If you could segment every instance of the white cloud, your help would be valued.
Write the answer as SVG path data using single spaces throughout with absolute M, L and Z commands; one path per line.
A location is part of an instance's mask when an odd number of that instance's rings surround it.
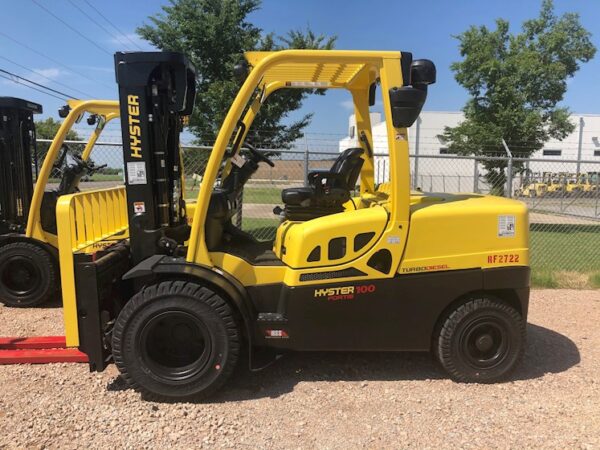
M 49 68 L 45 69 L 33 69 L 34 72 L 40 76 L 33 76 L 30 78 L 34 81 L 39 82 L 40 80 L 55 79 L 62 75 L 62 71 L 57 68 Z
M 44 69 L 32 69 L 34 73 L 20 73 L 18 74 L 36 83 L 43 84 L 47 84 L 50 80 L 54 80 L 61 77 L 64 73 L 63 71 L 57 68 L 48 68 Z M 2 79 L 2 84 L 9 85 L 17 86 L 18 84 L 22 85 L 25 81 L 17 79 L 13 81 L 5 79 Z
M 344 101 L 343 101 L 339 104 L 344 108 L 350 110 L 354 110 L 354 104 L 352 100 L 346 100 Z
M 99 66 L 83 65 L 74 65 L 71 67 L 80 68 L 86 70 L 109 73 L 114 73 L 114 67 L 112 66 L 103 67 Z

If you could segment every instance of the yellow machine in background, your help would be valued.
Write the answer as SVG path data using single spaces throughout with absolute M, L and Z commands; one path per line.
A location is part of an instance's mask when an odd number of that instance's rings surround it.
M 493 382 L 507 377 L 523 355 L 529 293 L 528 209 L 520 201 L 474 194 L 411 193 L 408 132 L 425 103 L 429 84 L 435 83 L 435 66 L 429 60 L 414 60 L 408 52 L 287 50 L 278 52 L 250 52 L 235 70 L 245 78 L 219 132 L 203 176 L 190 229 L 181 193 L 178 141 L 183 119 L 193 108 L 196 83 L 193 66 L 179 53 L 118 53 L 115 57 L 121 107 L 126 196 L 118 189 L 85 192 L 61 197 L 58 207 L 59 243 L 67 344 L 87 353 L 92 370 L 102 370 L 113 359 L 126 381 L 149 398 L 188 399 L 205 397 L 221 386 L 232 372 L 243 349 L 248 349 L 251 368 L 258 369 L 286 350 L 433 351 L 452 378 L 461 381 Z M 276 164 L 245 140 L 255 118 L 274 92 L 284 89 L 317 89 L 347 90 L 353 100 L 360 146 L 343 151 L 329 170 L 310 172 L 306 186 L 283 189 L 281 220 L 273 242 L 260 242 L 232 224 L 241 190 L 261 163 Z M 390 154 L 390 180 L 379 187 L 375 185 L 370 110 L 378 90 L 381 94 Z M 90 255 L 96 241 L 115 236 L 126 227 L 122 212 L 126 209 L 129 237 Z M 351 196 L 358 183 L 358 195 Z
M 38 305 L 52 298 L 57 292 L 60 286 L 60 279 L 58 263 L 56 214 L 55 210 L 57 201 L 60 196 L 77 192 L 80 179 L 93 173 L 102 168 L 90 162 L 90 156 L 99 136 L 107 123 L 119 116 L 119 105 L 117 101 L 88 100 L 90 101 L 70 100 L 67 107 L 63 109 L 66 116 L 47 153 L 37 177 L 30 204 L 25 229 L 17 230 L 0 235 L 0 301 L 9 306 L 26 307 Z M 64 143 L 67 134 L 75 123 L 79 122 L 86 113 L 91 123 L 97 123 L 80 157 L 69 153 L 68 145 Z M 56 189 L 47 189 L 50 176 L 58 165 L 63 166 L 60 184 Z M 67 157 L 73 161 L 68 163 Z
M 524 179 L 520 188 L 515 191 L 515 196 L 520 197 L 527 197 L 531 198 L 542 197 L 546 194 L 548 190 L 548 186 L 546 180 L 544 176 L 540 174 L 534 174 L 529 172 Z
M 598 172 L 576 174 L 561 172 L 557 173 L 545 172 L 542 174 L 536 174 L 528 173 L 524 179 L 520 188 L 515 190 L 515 196 L 532 198 L 541 197 L 559 197 L 563 196 L 576 197 L 584 197 L 591 196 L 598 192 L 599 180 Z
M 579 175 L 578 180 L 581 190 L 582 196 L 595 196 L 599 192 L 600 178 L 599 173 L 595 172 L 590 172 L 588 173 L 584 173 Z
M 582 195 L 584 189 L 581 181 L 581 177 L 576 174 L 565 174 L 567 173 L 561 175 L 561 179 L 563 180 L 564 184 L 564 191 L 567 196 L 576 196 L 578 197 Z

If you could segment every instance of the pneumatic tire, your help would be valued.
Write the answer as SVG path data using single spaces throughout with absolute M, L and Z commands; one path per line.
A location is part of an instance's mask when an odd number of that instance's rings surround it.
M 14 242 L 0 247 L 0 301 L 7 306 L 16 307 L 32 307 L 45 303 L 57 293 L 59 277 L 55 259 L 49 252 L 37 245 L 27 242 Z
M 232 373 L 238 360 L 240 336 L 233 312 L 228 303 L 216 293 L 207 288 L 191 282 L 173 281 L 148 286 L 134 296 L 125 306 L 115 322 L 112 338 L 112 353 L 117 367 L 128 384 L 142 394 L 145 399 L 175 401 L 202 400 L 221 387 Z
M 494 298 L 483 297 L 471 300 L 459 306 L 445 318 L 434 342 L 436 353 L 441 364 L 453 379 L 460 382 L 492 383 L 505 380 L 512 372 L 521 359 L 524 352 L 526 336 L 525 324 L 519 312 L 507 304 Z

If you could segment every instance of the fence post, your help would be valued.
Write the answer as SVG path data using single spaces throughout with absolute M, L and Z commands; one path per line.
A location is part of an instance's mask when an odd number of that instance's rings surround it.
M 417 180 L 419 175 L 419 154 L 420 148 L 419 150 L 420 138 L 420 125 L 422 120 L 419 116 L 416 121 L 415 144 L 414 172 L 414 175 L 412 181 L 412 189 L 416 189 L 418 186 Z
M 473 182 L 473 192 L 475 193 L 479 193 L 479 189 L 478 182 L 479 178 L 478 165 L 478 161 L 475 157 L 474 162 Z
M 508 157 L 507 166 L 507 197 L 512 199 L 513 194 L 512 190 L 513 180 L 513 156 L 511 152 L 504 139 L 502 139 L 502 143 Z
M 237 196 L 238 211 L 236 215 L 235 224 L 236 228 L 242 229 L 243 215 L 243 195 L 244 189 L 242 188 L 239 193 L 238 198 Z
M 304 186 L 307 187 L 309 186 L 308 178 L 309 172 L 309 149 L 307 139 L 305 134 L 304 138 L 305 142 L 304 163 Z
M 579 177 L 581 169 L 582 150 L 583 142 L 583 133 L 584 121 L 583 117 L 579 117 L 579 137 L 578 144 L 577 165 L 576 173 L 577 177 Z

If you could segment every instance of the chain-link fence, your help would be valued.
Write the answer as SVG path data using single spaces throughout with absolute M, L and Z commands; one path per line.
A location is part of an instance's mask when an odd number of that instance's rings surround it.
M 534 283 L 546 286 L 592 286 L 600 284 L 600 161 L 531 159 L 515 158 L 507 156 L 410 155 L 412 189 L 426 192 L 487 194 L 515 198 L 526 203 L 530 208 L 531 252 Z M 275 164 L 274 168 L 262 163 L 244 189 L 241 208 L 234 218 L 236 224 L 260 240 L 272 240 L 280 220 L 272 210 L 281 204 L 281 189 L 305 185 L 309 171 L 329 168 L 338 156 L 337 141 L 330 137 L 330 145 L 326 145 L 322 137 L 313 141 L 307 139 L 292 149 L 265 149 Z M 123 183 L 122 149 L 119 143 L 97 143 L 92 154 L 94 163 L 108 166 L 91 177 L 83 180 L 82 189 L 108 187 Z M 185 195 L 189 200 L 197 196 L 203 173 L 211 150 L 210 146 L 183 146 L 186 188 Z M 388 154 L 375 153 L 375 179 L 377 183 L 388 181 L 390 172 Z M 81 152 L 85 143 L 67 141 L 70 151 Z M 38 148 L 40 162 L 43 158 L 49 141 L 41 141 Z M 57 177 L 50 182 L 59 182 Z

